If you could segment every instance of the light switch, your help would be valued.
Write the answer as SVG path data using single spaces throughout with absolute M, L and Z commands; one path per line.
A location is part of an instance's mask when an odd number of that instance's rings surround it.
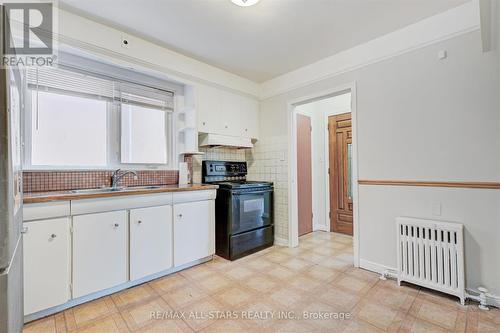
M 432 214 L 435 216 L 441 216 L 442 212 L 442 207 L 441 203 L 433 203 L 432 206 Z
M 279 157 L 280 155 L 280 161 L 285 161 L 285 152 L 280 152 Z

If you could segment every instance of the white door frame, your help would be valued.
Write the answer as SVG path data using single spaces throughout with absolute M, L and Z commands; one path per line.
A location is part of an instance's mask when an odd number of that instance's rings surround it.
M 288 211 L 289 217 L 288 221 L 289 239 L 289 247 L 294 247 L 298 246 L 298 206 L 297 183 L 297 144 L 296 140 L 297 136 L 296 129 L 297 119 L 295 107 L 299 105 L 334 96 L 347 92 L 351 92 L 352 135 L 353 155 L 352 165 L 353 197 L 353 248 L 354 266 L 359 268 L 359 222 L 358 171 L 358 148 L 357 125 L 357 108 L 356 81 L 348 84 L 335 87 L 331 89 L 304 96 L 287 101 L 287 116 L 289 145 L 288 150 L 289 161 L 288 174 Z

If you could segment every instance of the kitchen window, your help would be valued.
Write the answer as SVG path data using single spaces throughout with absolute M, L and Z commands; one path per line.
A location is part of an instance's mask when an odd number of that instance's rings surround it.
M 131 163 L 135 167 L 165 168 L 171 158 L 172 148 L 172 116 L 174 94 L 169 91 L 99 75 L 73 68 L 60 66 L 59 68 L 31 68 L 27 70 L 27 93 L 25 143 L 25 169 L 77 169 L 130 167 Z
M 31 112 L 32 116 L 31 133 L 32 142 L 31 149 L 31 164 L 38 166 L 105 166 L 107 161 L 106 149 L 107 135 L 107 101 L 46 91 L 39 91 L 31 90 Z

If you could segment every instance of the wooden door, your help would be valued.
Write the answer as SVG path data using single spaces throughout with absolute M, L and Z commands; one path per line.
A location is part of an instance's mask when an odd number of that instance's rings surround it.
M 297 114 L 297 180 L 298 202 L 298 230 L 299 236 L 312 232 L 312 219 L 313 215 L 312 208 L 312 175 L 311 140 L 311 118 L 305 115 Z
M 328 126 L 329 134 L 329 162 L 330 166 L 329 173 L 330 195 L 330 231 L 353 235 L 353 219 L 352 180 L 351 170 L 352 158 L 352 134 L 351 113 L 329 116 Z
M 157 207 L 152 207 L 130 210 L 130 280 L 136 280 L 171 268 L 173 264 L 172 249 L 172 206 L 159 206 Z

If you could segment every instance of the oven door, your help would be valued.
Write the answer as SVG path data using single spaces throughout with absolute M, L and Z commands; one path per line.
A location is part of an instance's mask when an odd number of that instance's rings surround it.
M 265 189 L 255 189 L 233 190 L 232 193 L 232 219 L 231 224 L 232 230 L 231 234 L 233 235 L 273 224 L 273 188 L 267 188 Z

